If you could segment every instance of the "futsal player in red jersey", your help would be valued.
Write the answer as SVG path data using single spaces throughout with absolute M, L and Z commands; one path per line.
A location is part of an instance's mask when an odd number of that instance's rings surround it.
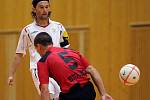
M 38 74 L 40 82 L 41 98 L 41 100 L 50 100 L 50 97 L 48 89 L 49 77 L 51 77 L 55 79 L 60 86 L 61 90 L 59 97 L 60 100 L 95 100 L 96 94 L 92 83 L 90 81 L 90 75 L 94 83 L 98 89 L 101 96 L 102 96 L 102 100 L 113 100 L 113 99 L 110 95 L 109 96 L 105 90 L 101 77 L 97 70 L 91 65 L 89 63 L 86 58 L 82 56 L 79 52 L 69 49 L 65 49 L 61 48 L 53 47 L 53 44 L 51 36 L 49 36 L 49 34 L 45 32 L 41 32 L 35 37 L 34 41 L 34 45 L 37 51 L 42 57 L 39 61 L 37 65 L 38 67 Z

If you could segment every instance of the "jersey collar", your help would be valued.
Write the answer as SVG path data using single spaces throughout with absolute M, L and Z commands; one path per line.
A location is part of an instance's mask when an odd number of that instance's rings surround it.
M 44 27 L 44 28 L 50 25 L 52 21 L 49 17 L 49 24 L 46 26 L 41 26 L 37 24 L 35 18 L 33 22 L 36 26 L 43 27 Z

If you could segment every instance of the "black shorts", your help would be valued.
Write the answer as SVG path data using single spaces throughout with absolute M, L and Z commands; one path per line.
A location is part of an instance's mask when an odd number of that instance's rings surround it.
M 90 82 L 88 82 L 85 86 L 81 87 L 80 84 L 76 84 L 70 89 L 69 93 L 63 93 L 61 92 L 59 96 L 59 99 L 62 100 L 95 100 L 96 94 L 96 92 L 95 92 L 93 84 Z

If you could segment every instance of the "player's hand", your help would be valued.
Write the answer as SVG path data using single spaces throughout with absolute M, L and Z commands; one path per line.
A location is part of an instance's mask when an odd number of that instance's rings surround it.
M 105 93 L 102 97 L 102 100 L 113 100 L 113 99 L 110 95 L 106 94 Z
M 8 85 L 11 86 L 13 85 L 14 80 L 13 76 L 9 76 L 8 79 Z
M 53 100 L 59 100 L 59 97 L 57 97 Z

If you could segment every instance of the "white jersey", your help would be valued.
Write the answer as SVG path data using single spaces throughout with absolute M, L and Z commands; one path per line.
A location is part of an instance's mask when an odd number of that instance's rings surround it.
M 49 19 L 49 23 L 50 23 L 48 26 L 44 27 L 38 26 L 35 21 L 32 23 L 28 25 L 24 28 L 23 29 L 20 36 L 18 44 L 16 51 L 16 53 L 22 53 L 24 55 L 26 54 L 26 50 L 29 49 L 30 57 L 30 69 L 37 68 L 37 63 L 41 57 L 40 56 L 37 52 L 34 47 L 34 39 L 37 34 L 41 32 L 47 32 L 52 38 L 53 42 L 53 46 L 56 47 L 65 47 L 69 46 L 68 37 L 68 35 L 65 29 L 62 24 L 61 24 L 58 22 L 53 21 Z

